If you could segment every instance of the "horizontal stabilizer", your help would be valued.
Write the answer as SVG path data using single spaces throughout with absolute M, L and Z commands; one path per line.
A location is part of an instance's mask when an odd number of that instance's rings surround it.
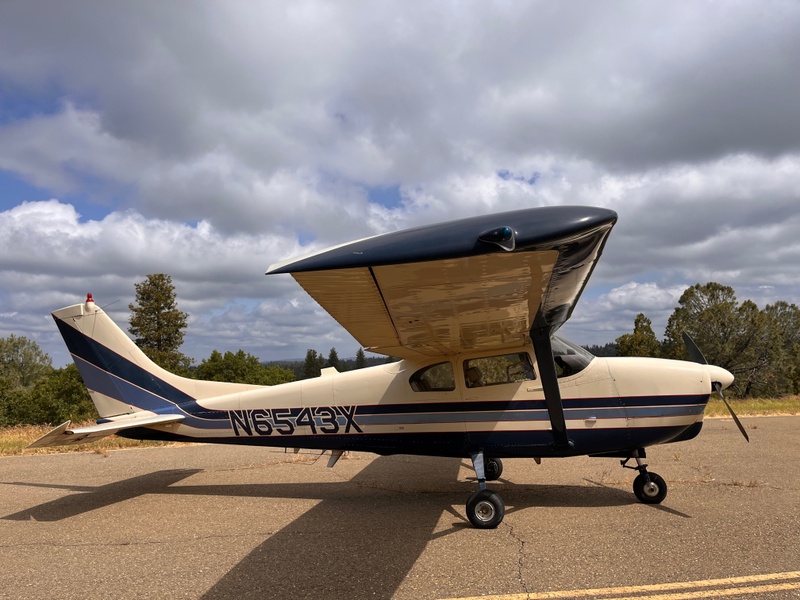
M 89 443 L 126 429 L 174 423 L 184 420 L 184 415 L 150 415 L 146 416 L 127 416 L 122 419 L 110 421 L 96 425 L 70 429 L 71 421 L 65 422 L 29 445 L 28 448 L 36 448 L 67 445 L 82 443 Z

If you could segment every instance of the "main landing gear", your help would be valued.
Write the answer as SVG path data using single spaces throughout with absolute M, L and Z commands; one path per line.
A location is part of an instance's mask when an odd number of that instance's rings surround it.
M 480 489 L 474 492 L 469 498 L 466 504 L 466 510 L 469 521 L 475 527 L 481 529 L 492 529 L 497 527 L 503 520 L 505 513 L 505 506 L 499 495 L 486 487 L 486 482 L 499 479 L 503 471 L 503 465 L 500 459 L 484 457 L 484 451 L 471 454 L 472 463 L 476 473 Z M 641 460 L 646 457 L 643 448 L 632 452 L 630 456 L 621 462 L 622 467 L 638 471 L 633 483 L 633 491 L 639 501 L 646 504 L 660 504 L 665 498 L 667 494 L 667 485 L 663 478 L 656 473 L 647 471 L 647 465 Z M 636 461 L 636 466 L 627 465 L 632 460 Z
M 504 503 L 498 494 L 486 488 L 486 481 L 498 480 L 504 468 L 500 459 L 492 458 L 485 458 L 483 451 L 471 455 L 472 462 L 478 479 L 480 489 L 472 494 L 465 505 L 468 518 L 474 527 L 482 529 L 494 529 L 502 522 L 505 512 Z
M 639 475 L 634 479 L 633 486 L 634 493 L 639 501 L 646 504 L 660 504 L 665 498 L 667 494 L 667 485 L 663 478 L 657 474 L 647 471 L 647 464 L 642 463 L 643 451 L 635 450 L 630 457 L 620 462 L 622 467 L 638 471 Z M 637 466 L 628 466 L 627 464 L 633 458 L 636 462 Z

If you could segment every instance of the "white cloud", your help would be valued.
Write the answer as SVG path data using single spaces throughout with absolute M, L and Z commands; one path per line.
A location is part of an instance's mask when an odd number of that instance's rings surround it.
M 660 323 L 677 288 L 711 280 L 735 287 L 742 297 L 800 302 L 799 196 L 800 160 L 800 78 L 793 60 L 800 52 L 800 5 L 792 1 L 727 3 L 723 13 L 715 3 L 650 4 L 619 0 L 611 8 L 593 4 L 472 2 L 456 4 L 332 3 L 304 0 L 287 5 L 196 2 L 190 12 L 179 4 L 45 2 L 2 4 L 0 12 L 0 313 L 17 315 L 0 323 L 0 335 L 16 328 L 48 344 L 53 328 L 44 317 L 51 309 L 80 300 L 90 287 L 98 298 L 121 299 L 108 310 L 124 321 L 135 283 L 151 272 L 169 272 L 196 329 L 188 338 L 205 350 L 217 339 L 241 343 L 256 354 L 351 341 L 288 279 L 262 276 L 269 263 L 327 245 L 392 230 L 481 213 L 555 204 L 602 205 L 616 210 L 621 218 L 573 320 L 586 334 L 577 341 L 607 341 L 628 330 L 637 311 Z M 20 203 L 3 199 L 3 173 L 47 191 L 41 202 Z M 400 205 L 369 203 L 370 187 L 399 189 Z
M 651 320 L 653 329 L 657 337 L 662 338 L 669 317 L 677 306 L 679 300 L 688 285 L 678 285 L 663 287 L 654 282 L 629 282 L 596 296 L 588 294 L 581 300 L 572 318 L 564 328 L 564 334 L 573 338 L 577 342 L 587 344 L 601 344 L 613 341 L 621 335 L 632 331 L 636 315 L 643 313 Z

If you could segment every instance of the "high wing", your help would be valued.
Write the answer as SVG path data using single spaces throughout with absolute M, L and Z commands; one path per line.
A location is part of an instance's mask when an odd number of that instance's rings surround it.
M 400 231 L 364 239 L 270 266 L 266 274 L 291 273 L 298 283 L 364 347 L 373 352 L 404 358 L 450 355 L 468 351 L 497 349 L 521 344 L 535 331 L 547 339 L 568 319 L 593 270 L 617 217 L 614 211 L 596 207 L 563 206 L 526 209 L 476 217 Z

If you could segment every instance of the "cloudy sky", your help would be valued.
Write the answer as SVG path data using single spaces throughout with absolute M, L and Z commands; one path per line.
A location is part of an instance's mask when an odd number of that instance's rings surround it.
M 191 315 L 184 351 L 200 361 L 213 350 L 246 350 L 265 360 L 302 357 L 308 347 L 352 357 L 359 346 L 287 276 L 263 276 L 270 263 L 350 239 L 460 217 L 534 206 L 582 204 L 613 208 L 620 216 L 603 258 L 571 321 L 561 331 L 579 343 L 606 343 L 631 330 L 637 312 L 648 314 L 659 337 L 685 286 L 713 281 L 734 287 L 740 300 L 800 302 L 800 5 L 797 1 L 557 2 L 381 2 L 208 2 L 12 1 L 0 3 L 0 336 L 24 335 L 36 340 L 60 367 L 69 359 L 48 312 L 83 300 L 89 291 L 126 330 L 135 283 L 158 271 L 172 275 L 180 307 Z

